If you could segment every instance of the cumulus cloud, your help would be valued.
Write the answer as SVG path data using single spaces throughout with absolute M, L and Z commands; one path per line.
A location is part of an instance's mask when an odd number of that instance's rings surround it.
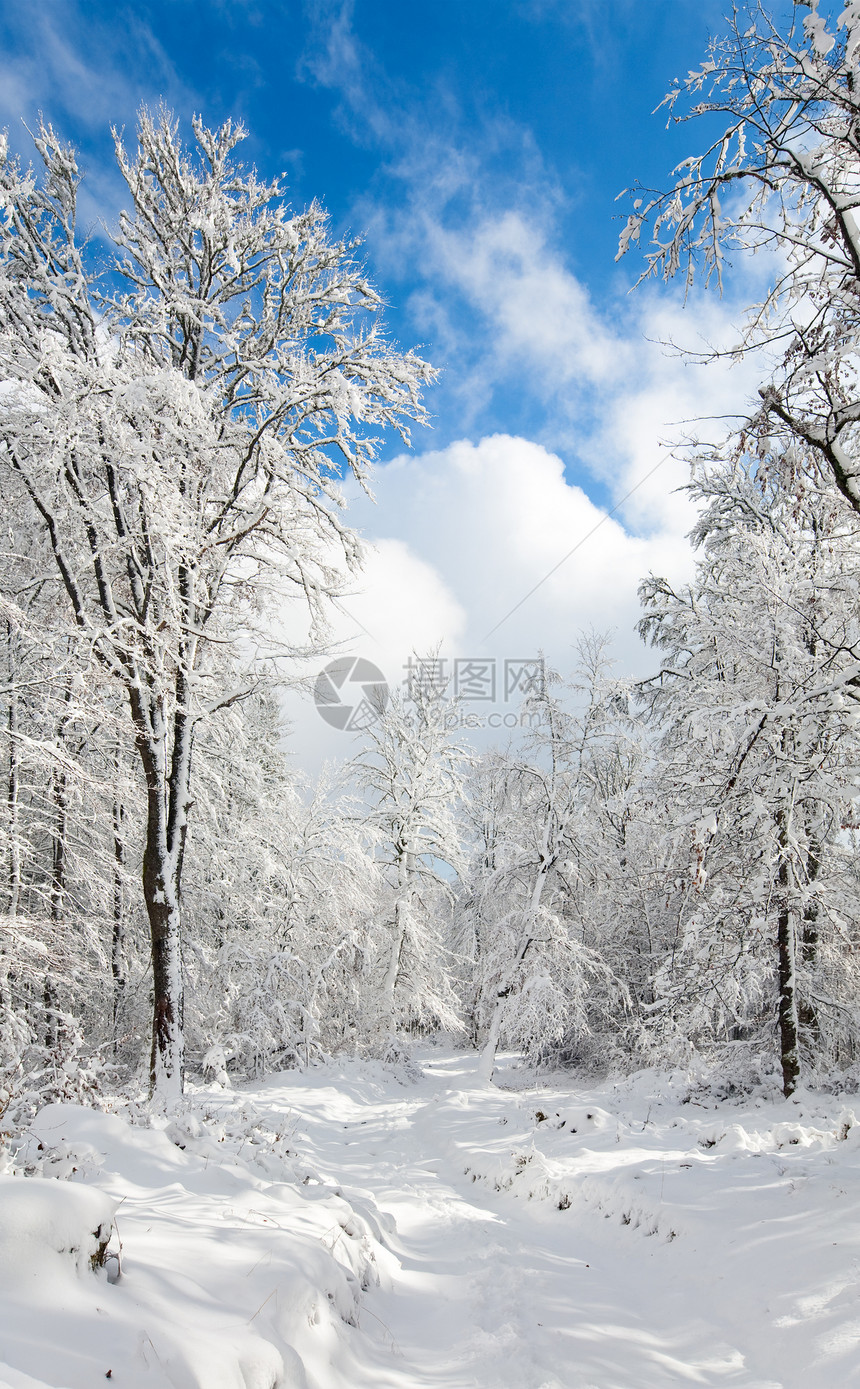
M 474 443 L 459 440 L 441 451 L 397 458 L 380 473 L 376 514 L 358 499 L 349 513 L 371 536 L 389 526 L 408 549 L 437 572 L 465 615 L 457 636 L 488 654 L 526 654 L 542 647 L 553 660 L 564 662 L 578 630 L 590 625 L 618 628 L 624 652 L 631 659 L 638 648 L 630 633 L 637 614 L 637 581 L 650 569 L 670 570 L 676 575 L 689 571 L 689 549 L 681 533 L 664 528 L 647 537 L 633 535 L 589 498 L 583 489 L 566 479 L 562 460 L 536 442 L 499 434 Z M 372 626 L 372 603 L 362 610 Z M 446 634 L 440 630 L 430 635 L 441 641 Z
M 634 535 L 566 478 L 562 459 L 534 441 L 498 434 L 476 442 L 456 441 L 442 450 L 398 457 L 379 472 L 376 507 L 357 495 L 350 505 L 348 518 L 364 532 L 370 546 L 359 592 L 343 601 L 333 623 L 332 650 L 373 660 L 393 686 L 402 684 L 410 657 L 437 650 L 450 676 L 455 659 L 494 660 L 501 685 L 505 661 L 529 659 L 542 652 L 548 663 L 569 674 L 578 636 L 584 630 L 612 631 L 619 672 L 644 674 L 654 661 L 636 634 L 638 583 L 652 569 L 682 583 L 691 573 L 692 557 L 682 532 L 667 526 L 645 535 Z M 287 702 L 303 764 L 313 767 L 325 758 L 338 760 L 351 752 L 350 737 L 323 724 L 309 700 L 295 695 Z
M 437 645 L 445 658 L 525 658 L 542 651 L 550 663 L 569 672 L 582 629 L 612 630 L 619 669 L 643 675 L 654 662 L 636 634 L 639 581 L 651 571 L 682 584 L 692 574 L 693 558 L 686 537 L 696 518 L 687 492 L 688 465 L 677 446 L 687 439 L 719 439 L 755 389 L 756 366 L 725 357 L 707 367 L 687 361 L 666 344 L 729 346 L 743 303 L 749 303 L 766 268 L 758 265 L 735 280 L 733 300 L 696 293 L 684 304 L 681 294 L 654 285 L 629 296 L 630 277 L 617 277 L 599 301 L 572 268 L 560 231 L 563 196 L 528 132 L 490 114 L 479 129 L 461 130 L 456 102 L 440 101 L 438 119 L 428 122 L 419 97 L 391 84 L 353 30 L 349 5 L 320 8 L 314 79 L 340 93 L 342 122 L 360 139 L 380 144 L 399 190 L 383 199 L 367 196 L 355 209 L 388 280 L 406 286 L 415 333 L 431 337 L 447 378 L 436 401 L 444 443 L 388 462 L 376 477 L 377 507 L 354 496 L 348 517 L 379 549 L 368 559 L 365 596 L 345 603 L 375 640 L 387 678 L 399 682 L 408 654 Z M 530 437 L 486 428 L 511 399 L 530 402 Z M 370 640 L 360 628 L 344 638 L 358 655 Z M 453 418 L 464 436 L 449 443 Z M 386 583 L 399 586 L 393 610 Z
M 399 538 L 381 538 L 369 543 L 364 566 L 351 592 L 332 611 L 328 652 L 309 663 L 305 670 L 306 683 L 312 686 L 316 675 L 332 660 L 350 656 L 364 658 L 382 671 L 391 687 L 399 686 L 413 653 L 425 654 L 439 648 L 448 653 L 459 652 L 468 645 L 468 614 L 439 567 Z M 284 711 L 294 730 L 292 743 L 302 767 L 315 773 L 325 760 L 340 761 L 354 750 L 349 735 L 327 724 L 317 713 L 308 687 L 288 693 L 284 699 Z M 305 639 L 304 614 L 295 609 L 285 613 L 281 637 L 301 647 Z M 395 507 L 386 510 L 386 520 L 399 530 Z
M 333 627 L 336 642 L 359 647 L 363 653 L 389 672 L 395 672 L 412 651 L 426 652 L 437 646 L 453 649 L 466 639 L 469 616 L 467 610 L 449 586 L 443 571 L 435 564 L 432 547 L 425 556 L 412 549 L 403 538 L 380 538 L 370 543 L 364 568 L 354 592 L 341 601 Z M 392 513 L 387 519 L 397 524 L 397 516 Z

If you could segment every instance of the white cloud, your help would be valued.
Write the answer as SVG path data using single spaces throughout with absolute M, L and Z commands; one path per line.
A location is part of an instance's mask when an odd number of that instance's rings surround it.
M 634 631 L 639 612 L 637 590 L 640 579 L 653 569 L 680 583 L 691 574 L 692 556 L 681 531 L 661 527 L 647 536 L 632 535 L 565 478 L 562 460 L 537 443 L 500 434 L 477 442 L 459 441 L 442 450 L 400 457 L 379 471 L 376 507 L 356 496 L 347 515 L 373 542 L 358 596 L 346 599 L 333 631 L 344 652 L 374 660 L 392 684 L 400 684 L 411 653 L 425 654 L 439 643 L 443 659 L 494 657 L 500 681 L 505 660 L 534 657 L 541 650 L 552 665 L 570 673 L 576 639 L 583 629 L 614 630 L 619 671 L 642 675 L 654 662 Z M 287 703 L 303 765 L 316 768 L 323 758 L 341 759 L 353 750 L 349 737 L 325 726 L 308 700 L 295 696 Z
M 340 611 L 333 624 L 335 639 L 349 643 L 389 672 L 396 670 L 412 651 L 426 652 L 439 645 L 451 649 L 464 641 L 468 622 L 468 612 L 451 591 L 438 568 L 413 551 L 402 538 L 382 538 L 371 542 L 357 591 L 339 604 Z
M 631 347 L 604 323 L 584 285 L 565 268 L 560 258 L 550 250 L 542 225 L 513 208 L 456 230 L 447 228 L 427 211 L 411 228 L 413 238 L 419 229 L 430 257 L 424 273 L 438 286 L 457 289 L 488 320 L 494 331 L 488 342 L 499 368 L 527 365 L 532 389 L 546 400 L 562 387 L 577 389 L 620 376 Z
M 344 654 L 363 657 L 381 669 L 393 687 L 404 678 L 404 667 L 414 653 L 427 653 L 438 647 L 448 652 L 460 651 L 467 642 L 468 614 L 448 586 L 442 574 L 431 562 L 412 551 L 402 539 L 382 539 L 370 543 L 363 568 L 351 592 L 332 612 L 329 654 L 310 663 L 309 672 L 313 676 L 334 658 Z M 293 745 L 303 768 L 316 771 L 325 760 L 340 761 L 354 750 L 349 736 L 325 723 L 316 713 L 310 693 L 294 691 L 284 698 L 284 710 L 294 729 Z M 286 614 L 281 637 L 301 645 L 305 639 L 303 615 L 294 607 Z M 393 512 L 386 518 L 397 527 L 397 519 Z
M 650 284 L 628 295 L 629 282 L 643 266 L 633 252 L 598 300 L 586 281 L 572 271 L 570 248 L 571 207 L 554 171 L 546 164 L 530 130 L 497 110 L 485 111 L 480 121 L 466 116 L 440 76 L 430 96 L 391 79 L 353 28 L 353 4 L 331 0 L 314 8 L 314 49 L 306 64 L 317 80 L 339 95 L 343 120 L 356 140 L 376 143 L 385 156 L 380 168 L 388 182 L 376 186 L 355 206 L 356 221 L 367 229 L 372 256 L 390 282 L 402 279 L 418 337 L 431 337 L 443 377 L 434 405 L 450 437 L 452 417 L 462 433 L 476 437 L 512 420 L 511 394 L 523 403 L 531 437 L 563 454 L 569 470 L 588 486 L 588 469 L 617 501 L 656 464 L 663 442 L 696 433 L 713 436 L 714 424 L 696 419 L 742 411 L 762 367 L 721 362 L 705 372 L 665 353 L 658 343 L 671 339 L 699 349 L 705 340 L 725 348 L 734 342 L 736 325 L 774 271 L 763 257 L 740 262 L 732 272 L 727 300 L 697 289 L 684 308 L 682 286 Z M 662 465 L 652 483 L 643 483 L 623 513 L 635 531 L 690 524 L 689 507 L 671 491 L 686 479 L 684 467 Z M 572 228 L 584 252 L 589 238 Z M 575 21 L 592 25 L 585 8 Z M 592 208 L 580 208 L 584 220 L 594 216 Z
M 474 444 L 461 440 L 440 451 L 398 458 L 379 473 L 375 514 L 358 501 L 349 513 L 372 534 L 387 530 L 437 570 L 467 616 L 462 634 L 474 648 L 497 654 L 523 655 L 543 647 L 553 660 L 564 661 L 578 630 L 585 626 L 618 627 L 624 653 L 630 659 L 638 647 L 629 634 L 637 614 L 636 587 L 649 568 L 689 570 L 688 548 L 682 534 L 662 528 L 647 538 L 632 535 L 565 478 L 562 460 L 539 444 L 500 434 Z M 536 585 L 541 585 L 528 601 L 520 602 Z M 495 627 L 499 630 L 485 643 L 484 638 Z
M 182 114 L 203 109 L 200 97 L 185 80 L 144 16 L 126 7 L 119 16 L 99 17 L 76 0 L 60 3 L 47 2 L 36 6 L 7 6 L 5 16 L 6 51 L 0 45 L 0 126 L 8 126 L 12 148 L 27 162 L 36 156 L 24 125 L 34 131 L 40 115 L 76 147 L 83 177 L 78 196 L 79 227 L 99 238 L 103 223 L 112 224 L 128 195 L 115 163 L 111 127 L 124 128 L 132 141 L 139 106 L 164 104 Z

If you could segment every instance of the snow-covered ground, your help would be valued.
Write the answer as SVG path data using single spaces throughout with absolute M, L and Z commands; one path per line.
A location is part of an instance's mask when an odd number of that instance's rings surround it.
M 68 1106 L 49 1106 L 36 1119 L 28 1157 L 70 1183 L 15 1176 L 0 1178 L 0 1384 L 17 1389 L 90 1389 L 108 1379 L 124 1389 L 416 1389 L 654 1389 L 687 1384 L 769 1389 L 825 1389 L 860 1384 L 860 1127 L 850 1101 L 805 1093 L 790 1101 L 718 1101 L 682 1077 L 643 1076 L 586 1091 L 562 1080 L 523 1088 L 521 1072 L 502 1069 L 495 1088 L 478 1083 L 474 1056 L 439 1049 L 422 1052 L 421 1077 L 413 1080 L 371 1063 L 350 1063 L 280 1076 L 241 1091 L 196 1091 L 186 1117 L 155 1128 L 130 1127 L 124 1118 Z M 118 1279 L 115 1233 L 103 1269 L 89 1266 L 112 1210 L 122 1246 L 122 1274 Z

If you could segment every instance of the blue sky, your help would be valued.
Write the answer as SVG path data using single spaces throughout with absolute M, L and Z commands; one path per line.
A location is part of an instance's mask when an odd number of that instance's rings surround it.
M 437 447 L 463 434 L 520 433 L 561 446 L 575 470 L 575 447 L 560 427 L 566 408 L 524 375 L 516 351 L 503 363 L 485 361 L 493 319 L 457 281 L 441 285 L 432 257 L 421 254 L 416 224 L 429 215 L 451 234 L 512 211 L 525 211 L 535 232 L 605 308 L 625 294 L 635 267 L 614 262 L 621 207 L 615 196 L 635 179 L 658 184 L 687 149 L 688 136 L 651 114 L 673 77 L 684 73 L 703 55 L 709 33 L 720 26 L 722 0 L 446 0 L 408 6 L 386 0 L 310 4 L 173 0 L 166 4 L 80 4 L 42 0 L 38 6 L 2 5 L 3 119 L 12 129 L 42 110 L 81 150 L 94 198 L 110 219 L 111 201 L 121 193 L 110 174 L 110 123 L 132 127 L 137 106 L 163 99 L 185 120 L 196 110 L 210 123 L 237 116 L 249 127 L 247 154 L 265 172 L 284 170 L 296 204 L 320 198 L 339 227 L 364 233 L 374 277 L 390 302 L 390 327 L 402 343 L 420 342 L 444 373 L 433 399 Z M 577 407 L 587 407 L 589 390 L 580 388 Z M 466 373 L 471 390 L 458 389 Z
M 393 458 L 378 474 L 376 510 L 356 502 L 353 520 L 377 546 L 340 638 L 376 644 L 365 652 L 392 673 L 410 653 L 440 640 L 449 652 L 489 651 L 483 635 L 591 529 L 598 529 L 494 638 L 493 654 L 542 650 L 564 667 L 579 628 L 614 628 L 621 668 L 644 668 L 634 633 L 637 580 L 650 569 L 689 574 L 689 505 L 677 490 L 686 475 L 665 444 L 693 427 L 676 422 L 738 409 L 755 382 L 748 370 L 697 369 L 663 353 L 656 339 L 723 338 L 753 292 L 744 266 L 725 301 L 699 294 L 685 310 L 676 287 L 628 291 L 640 268 L 632 256 L 617 266 L 614 259 L 623 206 L 615 197 L 635 180 L 657 186 L 702 137 L 652 114 L 669 84 L 703 58 L 710 33 L 720 31 L 724 0 L 446 0 L 408 6 L 388 0 L 294 2 L 189 0 L 133 5 L 44 0 L 32 6 L 0 4 L 0 119 L 21 151 L 28 147 L 19 119 L 32 123 L 39 110 L 78 146 L 87 173 L 84 217 L 112 221 L 122 190 L 112 167 L 110 124 L 133 129 L 136 108 L 164 100 L 184 123 L 197 111 L 210 123 L 238 116 L 251 132 L 244 151 L 265 175 L 284 170 L 295 206 L 319 198 L 338 229 L 363 234 L 372 276 L 389 304 L 389 328 L 403 346 L 418 344 L 443 373 L 429 400 L 435 427 L 418 435 L 411 458 Z

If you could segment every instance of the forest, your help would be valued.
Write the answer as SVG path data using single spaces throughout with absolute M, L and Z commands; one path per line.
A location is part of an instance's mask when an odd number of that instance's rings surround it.
M 294 770 L 278 694 L 302 658 L 326 659 L 326 614 L 362 555 L 342 508 L 341 477 L 364 484 L 385 439 L 423 421 L 433 367 L 390 343 L 357 243 L 335 239 L 318 203 L 299 213 L 240 159 L 241 126 L 195 127 L 190 147 L 169 112 L 142 112 L 135 146 L 115 145 L 129 199 L 104 262 L 76 229 L 76 156 L 47 123 L 35 135 L 36 169 L 3 152 L 0 168 L 0 396 L 3 832 L 1 850 L 0 1048 L 7 1122 L 49 1099 L 80 1099 L 130 1081 L 175 1098 L 187 1075 L 246 1079 L 340 1055 L 407 1060 L 413 1042 L 440 1034 L 479 1050 L 489 1079 L 498 1049 L 520 1051 L 529 1063 L 620 1073 L 704 1059 L 739 1088 L 776 1074 L 786 1096 L 803 1080 L 850 1087 L 858 1064 L 858 862 L 860 479 L 857 390 L 859 116 L 854 86 L 860 19 L 831 31 L 815 9 L 785 37 L 769 23 L 730 33 L 666 101 L 692 123 L 720 114 L 720 136 L 679 170 L 668 192 L 636 191 L 620 253 L 648 236 L 643 275 L 718 281 L 730 251 L 769 253 L 779 270 L 764 301 L 752 308 L 733 349 L 762 363 L 760 397 L 733 435 L 689 445 L 690 492 L 698 504 L 695 580 L 679 591 L 658 575 L 642 576 L 640 634 L 653 650 L 653 676 L 637 682 L 614 675 L 610 635 L 570 632 L 571 670 L 545 670 L 523 694 L 524 740 L 480 754 L 462 737 L 456 697 L 444 681 L 415 680 L 378 704 L 346 761 L 314 784 Z M 301 651 L 277 637 L 284 604 L 305 610 L 310 637 Z
M 860 1184 L 860 3 L 796 3 L 785 22 L 757 5 L 734 10 L 701 65 L 673 83 L 660 111 L 695 147 L 658 190 L 636 184 L 624 196 L 618 272 L 635 295 L 687 295 L 693 317 L 753 262 L 762 291 L 724 341 L 692 354 L 705 372 L 739 363 L 757 386 L 726 417 L 701 414 L 671 446 L 693 522 L 685 583 L 656 567 L 638 583 L 638 673 L 620 669 L 617 634 L 595 622 L 522 661 L 485 652 L 473 661 L 416 641 L 396 686 L 334 620 L 373 564 L 353 506 L 409 450 L 428 426 L 445 364 L 396 343 L 392 307 L 370 273 L 374 234 L 396 240 L 403 224 L 379 214 L 362 241 L 316 200 L 296 211 L 282 179 L 258 173 L 240 120 L 184 122 L 163 104 L 141 105 L 136 131 L 111 130 L 121 211 L 96 225 L 81 156 L 46 117 L 33 126 L 29 157 L 0 144 L 0 1389 L 88 1389 L 105 1379 L 137 1389 L 659 1389 L 685 1383 L 776 1389 L 857 1384 Z M 591 527 L 560 560 L 550 515 L 540 532 L 542 575 L 511 616 L 586 543 L 608 545 L 612 518 L 661 462 L 632 485 L 618 458 L 614 505 L 597 508 L 541 446 L 494 433 L 492 459 L 551 466 Z M 341 52 L 354 90 L 366 55 L 346 4 L 331 21 L 314 100 Z M 540 336 L 539 283 L 594 326 L 602 321 L 541 241 L 550 271 L 528 285 Z M 334 730 L 341 755 L 312 776 L 295 696 Z M 505 257 L 527 224 L 511 216 L 496 231 Z M 489 526 L 483 554 L 515 541 Z M 458 386 L 478 391 L 487 359 Z

